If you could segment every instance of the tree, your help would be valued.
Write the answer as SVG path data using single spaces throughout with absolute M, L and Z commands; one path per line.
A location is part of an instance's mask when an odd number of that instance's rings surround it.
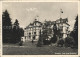
M 41 29 L 39 35 L 40 33 L 39 38 L 37 45 L 39 47 L 41 47 L 43 44 L 43 37 L 41 35 Z
M 5 10 L 2 15 L 2 26 L 3 30 L 2 28 L 3 35 L 2 33 L 3 39 L 3 43 L 16 43 L 20 41 L 22 36 L 24 36 L 24 31 L 21 27 L 20 29 L 18 21 L 16 18 L 14 25 L 13 23 L 13 29 L 12 26 L 11 19 L 9 14 L 7 10 Z
M 47 27 L 46 29 L 45 29 L 42 31 L 43 35 L 42 33 L 43 43 L 44 45 L 48 45 L 49 43 L 49 39 L 48 41 L 49 38 L 48 37 L 49 35 Z
M 7 10 L 5 10 L 2 15 L 2 26 L 3 30 L 2 28 L 3 35 L 2 33 L 3 39 L 3 43 L 7 43 L 11 42 L 12 32 L 12 25 L 10 16 Z
M 56 22 L 53 27 L 53 31 L 56 36 L 57 34 L 57 29 Z
M 65 38 L 65 45 L 66 47 L 70 47 L 74 46 L 74 42 L 75 44 L 74 39 L 70 36 L 69 36 Z
M 74 38 L 76 46 L 78 46 L 78 14 L 75 20 L 76 20 L 76 21 L 74 25 L 74 31 L 73 29 L 74 33 Z
M 7 10 L 6 9 L 4 13 L 3 11 L 2 18 L 2 25 L 5 26 L 11 26 L 12 25 L 11 20 L 11 19 Z
M 54 34 L 50 41 L 52 43 L 56 43 L 57 39 L 57 36 Z
M 53 34 L 52 30 L 51 25 L 52 27 L 52 22 L 50 21 L 45 21 L 45 23 L 44 23 L 42 28 L 43 32 L 42 30 L 43 35 L 42 33 L 43 41 L 44 46 L 45 45 L 49 45 L 50 43 L 50 39 L 52 36 L 52 32 Z
M 70 36 L 73 37 L 73 38 L 75 42 L 75 45 L 78 49 L 78 14 L 75 19 L 76 21 L 74 25 L 73 31 L 70 33 Z
M 64 40 L 61 38 L 58 42 L 58 46 L 59 46 L 63 47 L 64 43 Z
M 22 31 L 21 30 L 23 29 L 20 29 L 19 24 L 17 19 L 16 19 L 13 26 L 13 39 L 12 39 L 14 44 L 15 43 L 16 43 L 20 41 L 21 39 L 21 35 Z
M 22 37 L 24 36 L 24 32 L 23 28 L 19 28 L 21 38 Z
M 52 43 L 56 43 L 57 39 L 57 32 L 58 32 L 56 24 L 56 22 L 53 27 L 53 34 L 54 32 L 53 36 L 50 41 Z

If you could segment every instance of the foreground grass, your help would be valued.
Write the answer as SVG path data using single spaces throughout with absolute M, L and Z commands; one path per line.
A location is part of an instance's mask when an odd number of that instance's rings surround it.
M 60 49 L 60 47 L 56 47 L 50 46 L 51 47 L 47 46 L 49 47 L 3 47 L 3 55 L 50 55 L 59 54 L 57 55 L 62 54 L 77 54 L 77 49 L 65 48 L 61 47 Z
M 48 46 L 49 45 L 41 47 L 36 47 L 36 44 L 34 42 L 33 44 L 30 42 L 26 42 L 22 45 L 24 46 L 20 46 L 17 44 L 3 44 L 3 55 L 54 55 L 59 54 L 57 55 L 66 54 L 70 54 L 68 55 L 73 54 L 71 55 L 75 54 L 74 55 L 76 54 L 77 56 L 78 50 L 77 49 L 67 48 L 62 47 Z

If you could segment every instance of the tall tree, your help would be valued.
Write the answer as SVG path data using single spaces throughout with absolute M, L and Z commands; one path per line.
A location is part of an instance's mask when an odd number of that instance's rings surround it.
M 20 29 L 19 24 L 17 19 L 16 19 L 13 25 L 13 43 L 15 43 L 19 42 L 21 38 L 20 37 Z
M 23 37 L 24 36 L 24 32 L 23 28 L 21 28 L 19 29 L 20 33 L 20 36 Z
M 3 38 L 3 42 L 6 43 L 10 42 L 12 34 L 11 32 L 12 28 L 12 25 L 10 16 L 7 10 L 5 10 L 2 15 L 2 29 L 3 35 L 2 33 Z
M 71 38 L 72 36 L 75 42 L 75 46 L 78 47 L 78 14 L 75 19 L 76 20 L 74 26 L 73 30 L 70 34 Z
M 53 36 L 50 41 L 52 43 L 56 43 L 57 39 L 57 31 L 58 33 L 57 29 L 56 22 L 53 26 L 53 34 L 54 32 Z
M 6 9 L 4 13 L 3 11 L 2 18 L 3 27 L 4 26 L 11 26 L 12 25 L 10 16 L 7 10 Z
M 41 29 L 39 35 L 40 33 L 39 38 L 37 45 L 39 47 L 41 47 L 43 44 L 43 38 L 41 34 Z
M 24 36 L 24 30 L 21 28 L 20 28 L 18 20 L 16 19 L 13 25 L 13 37 L 12 41 L 13 43 L 17 43 L 21 41 L 21 37 Z
M 78 14 L 75 20 L 76 20 L 76 21 L 74 25 L 74 39 L 77 46 L 78 46 Z
M 51 22 L 52 21 L 45 21 L 45 23 L 44 23 L 42 28 L 43 32 L 42 30 L 43 35 L 42 33 L 43 40 L 43 44 L 46 45 L 50 44 L 50 38 L 52 35 Z

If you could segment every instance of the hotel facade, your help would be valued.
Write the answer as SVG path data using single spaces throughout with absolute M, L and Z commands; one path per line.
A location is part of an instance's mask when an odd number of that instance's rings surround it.
M 69 27 L 70 25 L 68 23 L 68 19 L 66 18 L 62 19 L 63 18 L 58 19 L 55 21 L 44 21 L 44 23 L 41 23 L 39 20 L 38 22 L 36 18 L 33 22 L 34 23 L 31 23 L 25 28 L 24 33 L 25 39 L 26 41 L 30 41 L 35 40 L 33 41 L 38 41 L 40 33 L 39 33 L 41 29 L 41 31 L 45 30 L 42 28 L 46 26 L 43 24 L 48 24 L 48 25 L 45 29 L 48 28 L 52 29 L 51 30 L 50 34 L 48 34 L 49 39 L 50 38 L 53 37 L 54 32 L 53 29 L 55 23 L 57 27 L 57 31 L 59 29 L 60 30 L 60 34 L 59 38 L 63 38 L 63 39 L 67 37 L 69 34 Z M 41 33 L 42 35 L 42 32 Z
M 42 30 L 42 24 L 39 20 L 38 22 L 36 18 L 33 22 L 34 23 L 31 23 L 25 28 L 24 32 L 25 40 L 30 41 L 34 40 L 37 41 L 39 37 L 39 31 Z

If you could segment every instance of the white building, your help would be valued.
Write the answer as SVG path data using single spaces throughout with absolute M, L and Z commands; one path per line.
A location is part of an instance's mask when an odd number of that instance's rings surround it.
M 39 35 L 40 29 L 42 31 L 46 29 L 46 28 L 51 29 L 51 32 L 47 32 L 49 33 L 47 34 L 49 38 L 53 37 L 54 32 L 53 31 L 54 24 L 56 23 L 57 29 L 58 30 L 59 29 L 60 30 L 60 34 L 59 38 L 63 38 L 63 39 L 67 37 L 69 33 L 69 27 L 70 25 L 68 23 L 68 19 L 67 18 L 63 19 L 61 18 L 55 21 L 45 21 L 43 24 L 35 19 L 33 22 L 34 23 L 31 23 L 25 28 L 24 33 L 25 39 L 28 41 L 32 41 L 33 40 L 38 41 L 39 37 Z M 47 27 L 45 25 L 46 23 Z M 42 28 L 45 27 L 44 29 Z M 49 31 L 50 31 L 50 30 L 49 29 Z
M 69 32 L 69 27 L 70 25 L 68 23 L 68 19 L 67 18 L 63 19 L 61 18 L 57 20 L 56 19 L 56 23 L 59 30 L 60 28 L 61 38 L 66 38 L 68 36 Z
M 63 39 L 67 37 L 69 33 L 69 27 L 70 25 L 68 23 L 68 19 L 66 18 L 63 19 L 61 18 L 55 21 L 46 21 L 43 23 L 47 25 L 47 28 L 49 28 L 53 30 L 48 34 L 51 38 L 52 37 L 54 36 L 52 36 L 54 33 L 53 28 L 54 26 L 55 23 L 57 27 L 57 30 L 60 30 L 60 35 L 58 35 L 59 38 L 63 38 Z M 57 33 L 57 32 L 56 31 L 56 33 Z M 49 34 L 50 34 L 51 35 L 49 35 Z
M 42 30 L 42 23 L 36 20 L 36 19 L 32 22 L 34 23 L 31 23 L 26 27 L 24 31 L 24 35 L 26 40 L 33 41 L 31 40 L 37 41 L 39 37 L 39 31 Z

